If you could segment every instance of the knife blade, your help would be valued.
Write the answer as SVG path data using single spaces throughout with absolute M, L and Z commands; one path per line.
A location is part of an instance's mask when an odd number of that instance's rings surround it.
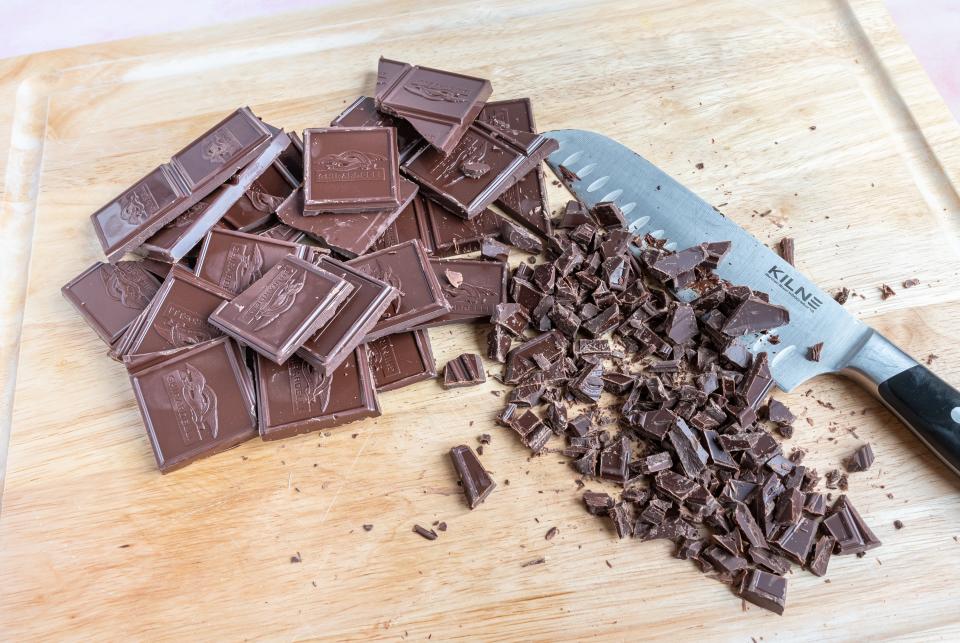
M 767 352 L 776 385 L 788 392 L 818 374 L 840 372 L 851 375 L 880 397 L 948 466 L 960 475 L 960 394 L 867 325 L 856 319 L 810 280 L 734 222 L 650 162 L 623 145 L 599 134 L 580 130 L 555 130 L 544 134 L 560 143 L 558 150 L 548 157 L 547 164 L 579 200 L 590 208 L 601 202 L 615 202 L 624 214 L 632 232 L 667 240 L 666 249 L 674 250 L 714 241 L 732 241 L 732 249 L 714 272 L 723 279 L 767 293 L 771 302 L 789 309 L 790 323 L 772 331 L 781 340 L 774 345 L 767 335 L 751 335 L 744 338 L 751 353 Z M 809 347 L 824 342 L 819 361 L 809 360 Z M 689 300 L 696 294 L 682 291 L 676 295 Z

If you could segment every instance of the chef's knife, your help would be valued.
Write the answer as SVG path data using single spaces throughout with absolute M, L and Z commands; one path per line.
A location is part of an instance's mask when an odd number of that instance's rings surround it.
M 600 134 L 577 130 L 556 130 L 544 134 L 558 141 L 559 148 L 546 162 L 581 202 L 590 207 L 602 202 L 615 202 L 627 218 L 631 231 L 667 240 L 666 249 L 681 249 L 706 242 L 731 240 L 732 248 L 715 272 L 728 281 L 768 293 L 771 302 L 788 308 L 790 323 L 773 331 L 781 341 L 773 345 L 765 334 L 747 337 L 751 353 L 767 352 L 776 384 L 787 392 L 816 375 L 829 372 L 850 375 L 871 391 L 956 473 L 960 476 L 960 393 L 870 327 L 850 315 L 837 302 L 737 224 L 635 152 Z M 823 346 L 819 362 L 808 359 L 808 348 L 822 341 Z

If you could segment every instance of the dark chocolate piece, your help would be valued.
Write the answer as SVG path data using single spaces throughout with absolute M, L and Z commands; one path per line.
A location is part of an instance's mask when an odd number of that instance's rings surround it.
M 501 363 L 505 363 L 512 344 L 510 336 L 502 326 L 496 325 L 490 329 L 487 335 L 487 354 L 488 358 Z
M 860 472 L 868 470 L 873 463 L 875 459 L 871 444 L 867 443 L 858 448 L 846 461 L 846 467 L 849 472 Z
M 465 353 L 450 361 L 445 365 L 443 373 L 443 387 L 446 389 L 478 385 L 485 382 L 486 378 L 480 355 Z
M 430 265 L 437 276 L 444 296 L 451 307 L 450 312 L 427 322 L 417 328 L 424 328 L 450 324 L 489 319 L 496 309 L 497 305 L 507 301 L 507 288 L 508 266 L 487 261 L 463 259 L 430 259 Z M 453 271 L 461 275 L 462 283 L 455 288 L 446 275 L 446 271 Z
M 281 162 L 277 161 L 268 167 L 250 183 L 246 190 L 224 213 L 222 221 L 239 231 L 252 232 L 270 223 L 282 202 L 299 186 L 300 181 L 291 174 Z
M 331 318 L 298 349 L 297 354 L 324 375 L 333 371 L 362 343 L 385 311 L 399 296 L 397 289 L 372 277 L 356 268 L 326 256 L 321 256 L 312 262 L 323 270 L 349 283 L 353 289 Z M 375 360 L 371 357 L 371 365 Z
M 332 213 L 337 214 L 396 211 L 402 204 L 399 183 L 396 129 L 389 127 L 333 127 L 304 130 L 304 214 Z
M 499 303 L 494 307 L 494 312 L 490 320 L 491 323 L 502 327 L 508 331 L 513 335 L 520 337 L 530 321 L 530 318 L 525 308 L 519 304 L 513 303 Z
M 841 495 L 837 500 L 830 514 L 823 522 L 823 526 L 829 534 L 836 539 L 835 553 L 840 555 L 860 553 L 879 546 L 881 543 L 869 528 L 845 495 Z
M 509 258 L 510 247 L 497 240 L 490 238 L 486 238 L 482 240 L 481 249 L 481 258 L 503 262 L 507 262 Z
M 619 206 L 612 202 L 600 202 L 593 207 L 592 212 L 594 218 L 600 226 L 607 228 L 621 228 L 626 227 L 626 222 Z
M 61 288 L 61 293 L 71 303 L 100 338 L 109 345 L 113 345 L 150 304 L 160 287 L 160 281 L 139 262 L 121 261 L 114 264 L 97 262 Z
M 442 154 L 451 154 L 467 128 L 477 117 L 492 91 L 492 86 L 488 80 L 425 67 L 411 65 L 381 58 L 378 70 L 378 83 L 376 91 L 376 106 L 379 111 L 404 119 L 432 146 Z
M 471 510 L 486 499 L 492 490 L 497 486 L 483 467 L 474 451 L 468 445 L 460 445 L 451 449 L 450 455 L 460 480 L 463 491 L 468 505 Z
M 739 595 L 744 599 L 763 608 L 782 615 L 785 608 L 787 589 L 787 579 L 758 569 L 749 571 L 744 577 L 739 588 Z
M 569 229 L 576 228 L 583 224 L 593 224 L 594 222 L 587 208 L 581 202 L 574 200 L 569 200 L 565 206 L 558 227 Z
M 285 364 L 279 365 L 260 355 L 256 355 L 257 407 L 260 436 L 265 440 L 280 439 L 303 433 L 334 427 L 381 414 L 365 349 L 361 345 L 331 375 L 324 377 L 307 362 L 296 356 L 291 357 Z
M 766 410 L 767 419 L 772 422 L 783 425 L 788 425 L 793 423 L 796 419 L 794 414 L 780 401 L 775 399 L 771 399 L 768 404 Z
M 398 332 L 404 331 L 450 312 L 451 306 L 444 296 L 438 279 L 419 241 L 412 240 L 352 259 L 348 264 L 398 289 L 402 295 L 387 310 L 367 337 L 367 341 Z
M 788 323 L 790 319 L 789 311 L 785 308 L 764 301 L 751 295 L 742 302 L 729 316 L 721 329 L 723 333 L 731 337 L 737 337 L 749 333 L 754 333 L 779 327 Z
M 820 361 L 824 344 L 823 342 L 818 342 L 808 348 L 808 352 L 807 357 L 810 361 L 818 362 Z
M 209 318 L 211 324 L 278 364 L 282 364 L 314 334 L 331 319 L 354 289 L 351 283 L 305 260 L 288 255 L 240 294 L 217 308 Z
M 427 219 L 425 200 L 418 192 L 414 197 L 400 212 L 396 219 L 390 224 L 373 244 L 369 250 L 378 250 L 404 242 L 415 239 L 419 240 L 428 254 L 432 254 L 434 249 L 433 239 Z
M 536 254 L 541 253 L 543 246 L 541 240 L 527 231 L 508 220 L 504 219 L 501 223 L 500 234 L 502 241 L 525 252 Z
M 200 251 L 194 271 L 197 276 L 219 286 L 225 290 L 234 294 L 238 294 L 247 288 L 288 255 L 293 255 L 301 258 L 305 257 L 305 247 L 297 244 L 224 229 L 214 229 L 207 236 Z
M 822 535 L 817 542 L 809 562 L 808 568 L 814 575 L 822 577 L 826 574 L 831 556 L 836 542 L 832 536 L 828 535 Z
M 237 171 L 255 160 L 271 162 L 290 140 L 282 132 L 275 135 L 247 108 L 240 108 L 174 155 L 170 162 L 156 168 L 90 217 L 108 261 L 115 262 L 126 252 L 134 250 L 162 228 L 212 192 Z M 247 187 L 238 183 L 241 192 Z
M 490 209 L 486 209 L 474 218 L 467 220 L 455 214 L 439 203 L 430 199 L 423 198 L 423 205 L 432 238 L 434 256 L 443 257 L 468 253 L 480 249 L 484 242 L 499 235 L 503 218 Z
M 902 286 L 905 290 L 916 286 L 920 284 L 920 280 L 915 278 L 910 278 L 902 282 Z
M 367 344 L 369 359 L 373 372 L 378 393 L 398 389 L 414 383 L 436 377 L 437 373 L 428 332 L 424 330 L 419 330 L 388 335 L 372 341 Z
M 603 389 L 603 379 L 602 381 L 603 368 L 601 364 L 588 364 L 569 382 L 568 389 L 571 394 L 580 401 L 589 404 L 594 404 L 598 402 L 601 396 Z
M 406 159 L 423 144 L 423 140 L 408 122 L 402 119 L 395 118 L 376 109 L 375 98 L 360 96 L 330 123 L 330 127 L 392 127 L 396 129 L 397 135 L 397 144 L 400 162 Z
M 605 516 L 614 505 L 614 500 L 609 494 L 598 492 L 584 492 L 583 498 L 587 511 L 594 515 L 601 516 Z
M 797 522 L 787 527 L 773 543 L 796 563 L 803 564 L 806 560 L 809 552 L 816 538 L 818 523 L 802 515 Z
M 428 540 L 432 541 L 437 539 L 438 537 L 437 533 L 434 530 L 425 528 L 418 524 L 413 527 L 413 532 Z
M 511 350 L 507 356 L 504 383 L 509 384 L 516 384 L 537 367 L 532 357 L 536 354 L 541 355 L 549 361 L 553 362 L 562 357 L 566 349 L 567 343 L 559 333 L 552 331 L 540 335 Z
M 790 237 L 783 237 L 778 244 L 781 257 L 790 265 L 795 265 L 795 240 Z
M 890 286 L 886 284 L 882 284 L 880 288 L 881 294 L 881 299 L 884 300 L 896 295 L 896 293 Z
M 255 406 L 252 383 L 238 347 L 228 338 L 222 337 L 180 352 L 168 359 L 130 372 L 130 379 L 160 472 L 167 473 L 197 460 L 231 448 L 255 436 L 256 432 Z

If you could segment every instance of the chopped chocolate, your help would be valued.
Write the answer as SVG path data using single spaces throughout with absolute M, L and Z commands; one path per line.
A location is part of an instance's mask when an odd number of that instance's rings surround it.
M 443 373 L 443 387 L 446 389 L 477 385 L 486 382 L 486 377 L 480 355 L 465 353 L 450 361 L 445 365 Z
M 721 329 L 723 333 L 731 337 L 737 337 L 749 333 L 755 333 L 779 327 L 786 324 L 790 321 L 789 311 L 785 308 L 764 301 L 754 296 L 750 296 L 745 299 L 729 316 Z
M 599 473 L 600 477 L 622 483 L 626 482 L 629 476 L 629 468 L 631 457 L 629 442 L 625 436 L 617 440 L 601 451 L 599 465 Z
M 882 284 L 880 288 L 881 294 L 881 299 L 884 300 L 896 295 L 896 293 L 891 287 L 886 284 Z
M 846 495 L 841 495 L 837 500 L 829 515 L 823 522 L 823 526 L 836 540 L 835 553 L 841 555 L 859 553 L 880 546 L 880 542 L 862 519 Z
M 480 252 L 482 258 L 506 263 L 509 258 L 510 247 L 495 239 L 487 237 L 482 240 Z
M 787 589 L 787 579 L 758 569 L 751 570 L 744 576 L 739 588 L 739 595 L 744 599 L 763 608 L 776 613 L 782 615 L 785 608 Z
M 749 559 L 757 565 L 764 568 L 774 574 L 781 576 L 789 572 L 791 568 L 790 561 L 783 557 L 771 552 L 767 549 L 761 548 L 751 547 L 748 552 Z
M 791 265 L 795 265 L 795 240 L 790 237 L 785 237 L 779 241 L 779 251 L 782 258 Z
M 522 336 L 523 332 L 530 320 L 530 317 L 527 310 L 519 304 L 513 303 L 501 303 L 496 305 L 492 316 L 490 320 L 491 323 L 504 329 L 514 336 Z
M 603 367 L 599 364 L 587 364 L 569 384 L 569 391 L 580 401 L 586 403 L 594 403 L 598 402 L 603 390 Z
M 626 226 L 626 221 L 620 208 L 613 202 L 600 202 L 593 207 L 592 212 L 594 219 L 598 222 L 600 226 L 607 228 L 622 228 Z
M 815 575 L 821 577 L 825 575 L 836 543 L 835 539 L 829 535 L 823 535 L 818 539 L 808 564 L 808 569 Z
M 487 357 L 495 361 L 502 363 L 506 362 L 512 343 L 510 335 L 502 325 L 495 325 L 488 331 L 487 338 Z
M 542 251 L 542 244 L 541 240 L 526 230 L 505 219 L 501 221 L 500 236 L 503 242 L 517 248 L 522 251 L 536 254 Z
M 868 470 L 873 463 L 875 458 L 871 445 L 867 443 L 858 448 L 846 461 L 846 467 L 849 472 L 860 472 Z
M 789 425 L 793 423 L 797 417 L 790 411 L 788 407 L 778 400 L 771 398 L 766 408 L 766 418 L 770 421 L 780 425 Z
M 478 504 L 484 501 L 496 485 L 482 465 L 473 450 L 467 445 L 460 445 L 451 449 L 450 454 L 455 468 L 460 479 L 462 488 L 470 509 L 474 509 Z
M 598 492 L 588 492 L 583 493 L 583 499 L 588 512 L 594 515 L 605 516 L 614 505 L 614 500 L 609 494 Z
M 549 541 L 553 539 L 559 532 L 558 528 L 554 526 L 554 527 L 549 528 L 545 535 L 545 539 Z
M 838 304 L 842 305 L 846 303 L 850 295 L 850 291 L 847 287 L 843 287 L 834 294 L 834 299 Z
M 373 372 L 377 392 L 382 392 L 399 389 L 408 385 L 436 377 L 437 373 L 428 332 L 424 329 L 388 335 L 366 343 L 370 366 Z
M 818 362 L 820 361 L 824 344 L 823 342 L 818 342 L 808 348 L 808 352 L 807 357 L 810 361 Z
M 902 282 L 902 286 L 905 290 L 916 286 L 920 284 L 920 280 L 915 278 L 911 278 Z

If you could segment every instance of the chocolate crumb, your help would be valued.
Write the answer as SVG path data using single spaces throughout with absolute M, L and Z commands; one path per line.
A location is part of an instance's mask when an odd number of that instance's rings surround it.
M 704 167 L 704 163 L 700 162 L 695 164 L 695 168 L 698 170 L 703 170 L 705 166 Z
M 612 565 L 609 561 L 610 560 L 605 560 L 606 565 L 610 568 L 612 569 L 613 566 Z
M 368 532 L 372 530 L 374 526 L 371 524 L 363 524 L 363 529 Z
M 920 280 L 915 278 L 911 278 L 902 282 L 902 286 L 905 290 L 916 286 L 920 284 Z
M 795 240 L 790 237 L 783 237 L 779 243 L 779 251 L 782 258 L 791 265 L 795 265 Z
M 822 351 L 824 344 L 823 342 L 819 342 L 809 347 L 808 352 L 808 358 L 810 361 L 819 362 L 821 358 Z
M 834 294 L 834 299 L 838 304 L 842 305 L 846 303 L 850 295 L 850 291 L 847 287 L 843 287 Z
M 437 539 L 438 537 L 437 533 L 431 529 L 427 529 L 423 527 L 418 524 L 413 526 L 413 531 L 424 538 L 432 541 Z
M 297 554 L 290 557 L 290 563 L 292 564 L 299 563 L 303 562 L 299 551 L 296 553 Z
M 557 535 L 559 531 L 557 527 L 552 527 L 546 532 L 545 537 L 546 540 L 551 540 Z
M 491 443 L 492 439 L 491 435 L 485 433 L 478 436 L 478 442 L 483 445 L 487 445 Z
M 881 299 L 884 300 L 896 295 L 896 293 L 891 287 L 886 284 L 882 284 L 880 288 L 881 294 Z
M 522 568 L 528 567 L 530 566 L 542 564 L 546 562 L 544 557 L 538 557 L 540 558 L 533 559 L 526 562 L 521 565 Z
M 447 530 L 447 523 L 444 521 L 440 521 L 437 525 L 437 529 L 438 529 L 442 532 L 448 531 Z
M 894 528 L 898 530 L 903 528 L 903 522 L 898 519 L 893 521 Z

